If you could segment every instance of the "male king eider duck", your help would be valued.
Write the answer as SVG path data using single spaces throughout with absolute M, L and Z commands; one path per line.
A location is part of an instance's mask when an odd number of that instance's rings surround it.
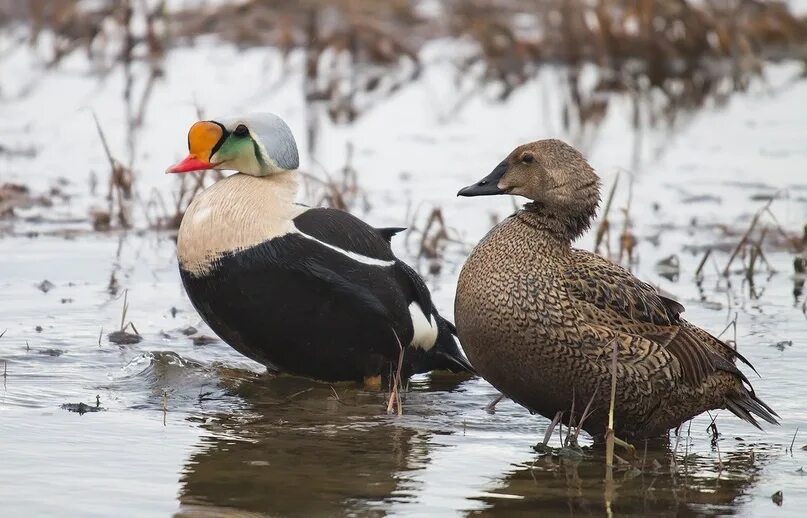
M 166 172 L 179 173 L 209 169 L 232 170 L 239 172 L 219 181 L 196 196 L 185 213 L 178 232 L 178 258 L 182 281 L 192 304 L 215 333 L 239 352 L 265 365 L 269 369 L 326 381 L 374 381 L 396 367 L 403 346 L 402 376 L 439 369 L 473 371 L 456 344 L 454 326 L 440 316 L 433 305 L 429 291 L 416 272 L 393 255 L 389 240 L 403 228 L 374 228 L 346 212 L 328 208 L 311 208 L 296 203 L 298 156 L 295 140 L 287 124 L 275 114 L 262 114 L 228 120 L 195 122 L 188 134 L 189 155 Z
M 567 423 L 579 423 L 586 404 L 592 405 L 582 428 L 597 438 L 605 434 L 610 402 L 613 351 L 616 347 L 615 434 L 623 439 L 656 437 L 703 412 L 722 407 L 758 427 L 755 416 L 775 425 L 775 413 L 756 396 L 745 375 L 734 365 L 737 359 L 751 366 L 737 351 L 702 329 L 681 318 L 684 307 L 662 295 L 624 269 L 592 253 L 570 246 L 590 226 L 600 199 L 600 179 L 579 151 L 558 140 L 543 140 L 515 148 L 486 178 L 459 191 L 460 196 L 512 194 L 527 197 L 533 201 L 492 229 L 471 253 L 460 274 L 455 302 L 455 317 L 460 340 L 478 373 L 508 397 L 537 413 Z

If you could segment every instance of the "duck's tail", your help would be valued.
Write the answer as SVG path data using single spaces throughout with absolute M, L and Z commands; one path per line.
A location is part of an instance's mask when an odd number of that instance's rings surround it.
M 748 387 L 742 386 L 740 390 L 727 396 L 725 402 L 725 407 L 739 418 L 751 424 L 762 430 L 754 415 L 771 424 L 778 425 L 778 414 L 759 398 L 756 395 L 752 388 Z
M 456 338 L 456 327 L 450 322 L 439 315 L 435 311 L 434 316 L 438 329 L 438 335 L 433 350 L 436 355 L 442 360 L 439 368 L 441 368 L 455 372 L 468 372 L 476 374 L 475 370 L 468 360 L 463 354 L 458 345 L 458 338 Z

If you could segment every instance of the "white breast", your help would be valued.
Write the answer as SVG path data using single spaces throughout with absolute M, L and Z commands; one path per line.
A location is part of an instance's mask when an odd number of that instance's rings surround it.
M 209 272 L 215 260 L 224 253 L 242 250 L 259 244 L 263 242 L 295 231 L 292 219 L 307 209 L 293 203 L 296 192 L 296 181 L 292 175 L 297 173 L 283 173 L 260 178 L 242 174 L 233 175 L 216 183 L 195 197 L 185 213 L 178 234 L 178 256 L 181 267 L 198 277 Z

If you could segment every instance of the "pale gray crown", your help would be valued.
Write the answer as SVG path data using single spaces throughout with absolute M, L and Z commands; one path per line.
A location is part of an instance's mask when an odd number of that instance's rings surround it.
M 284 170 L 296 170 L 299 166 L 299 156 L 296 141 L 291 130 L 284 120 L 273 113 L 264 112 L 233 118 L 233 117 L 221 119 L 222 123 L 230 131 L 234 130 L 239 124 L 245 124 L 254 138 L 265 153 L 265 157 L 277 167 Z

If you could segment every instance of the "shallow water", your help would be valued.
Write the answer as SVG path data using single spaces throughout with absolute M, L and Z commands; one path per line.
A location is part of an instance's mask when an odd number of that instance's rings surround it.
M 112 143 L 121 143 L 116 126 L 118 76 L 112 75 L 104 86 L 64 74 L 5 110 L 0 132 L 14 143 L 24 135 L 42 149 L 34 158 L 0 158 L 3 178 L 45 185 L 64 175 L 75 198 L 65 207 L 22 211 L 30 220 L 10 223 L 0 241 L 0 347 L 4 375 L 0 401 L 0 495 L 4 515 L 207 515 L 249 513 L 277 515 L 507 515 L 539 511 L 544 515 L 603 515 L 608 505 L 618 515 L 801 515 L 807 500 L 803 467 L 807 462 L 807 436 L 794 434 L 799 427 L 806 432 L 807 323 L 789 252 L 774 246 L 765 253 L 776 273 L 757 273 L 752 286 L 740 272 L 724 280 L 709 261 L 700 285 L 693 280 L 704 245 L 715 245 L 714 262 L 722 267 L 762 196 L 787 188 L 787 197 L 773 203 L 775 216 L 788 231 L 797 231 L 807 220 L 807 144 L 807 83 L 789 81 L 798 70 L 782 65 L 771 71 L 770 84 L 734 98 L 724 110 L 702 112 L 677 132 L 645 134 L 640 167 L 636 171 L 631 214 L 638 241 L 636 272 L 684 302 L 687 318 L 718 334 L 736 314 L 738 348 L 761 372 L 754 389 L 782 416 L 782 425 L 758 431 L 724 412 L 716 412 L 720 438 L 714 446 L 707 431 L 710 416 L 697 417 L 666 445 L 638 445 L 642 469 L 619 467 L 607 505 L 604 462 L 597 450 L 582 458 L 537 454 L 532 448 L 543 436 L 548 421 L 504 400 L 491 415 L 482 408 L 497 394 L 484 380 L 440 375 L 412 379 L 401 417 L 384 415 L 385 395 L 348 384 L 325 385 L 288 377 L 266 378 L 259 367 L 219 342 L 198 346 L 181 331 L 193 325 L 200 335 L 210 335 L 185 298 L 176 269 L 174 238 L 168 233 L 140 231 L 94 235 L 87 223 L 66 221 L 100 200 L 86 194 L 87 169 L 103 172 L 104 162 L 90 120 L 67 109 L 89 101 L 107 118 Z M 510 199 L 457 200 L 455 190 L 485 175 L 516 143 L 558 133 L 558 113 L 544 110 L 538 94 L 554 95 L 552 76 L 544 74 L 502 105 L 478 99 L 448 123 L 440 116 L 440 99 L 448 98 L 446 72 L 438 62 L 419 80 L 348 127 L 322 127 L 317 160 L 333 171 L 343 163 L 347 141 L 355 145 L 354 163 L 370 205 L 362 217 L 378 225 L 422 222 L 431 206 L 440 206 L 458 243 L 446 245 L 439 274 L 427 276 L 439 310 L 450 316 L 456 275 L 466 253 L 492 223 L 512 210 Z M 193 116 L 183 78 L 170 74 L 155 96 L 138 157 L 142 194 L 155 187 L 167 194 L 173 184 L 158 172 L 182 153 L 185 129 Z M 200 63 L 212 57 L 224 67 L 221 83 L 195 85 L 197 98 L 209 110 L 272 109 L 285 115 L 300 136 L 305 113 L 294 82 L 260 101 L 253 82 L 227 80 L 227 47 L 172 53 L 169 62 Z M 610 187 L 618 170 L 634 166 L 626 104 L 616 104 L 587 153 Z M 119 329 L 126 291 L 126 317 L 144 337 L 139 344 L 119 346 L 109 342 L 107 333 Z M 396 240 L 397 252 L 426 272 L 430 261 L 415 258 L 418 235 Z M 672 280 L 659 275 L 654 264 L 673 253 L 680 258 L 680 275 Z M 33 108 L 60 89 L 68 99 L 52 107 L 60 117 Z M 611 218 L 618 228 L 627 192 L 624 172 Z M 60 406 L 80 402 L 102 410 L 79 415 Z M 265 59 L 247 50 L 238 63 Z M 36 287 L 46 278 L 54 287 L 45 293 Z M 41 222 L 42 214 L 60 216 L 61 222 Z M 781 507 L 770 498 L 777 490 L 784 493 Z M 591 234 L 580 245 L 592 247 Z
M 190 515 L 237 510 L 276 514 L 327 515 L 346 510 L 362 514 L 413 514 L 472 511 L 489 514 L 539 509 L 548 514 L 601 514 L 604 504 L 602 455 L 594 450 L 586 460 L 537 455 L 531 448 L 542 436 L 547 422 L 504 400 L 491 415 L 481 408 L 497 393 L 482 380 L 443 375 L 413 379 L 400 417 L 384 415 L 385 393 L 364 391 L 350 384 L 324 385 L 289 377 L 265 378 L 256 365 L 239 357 L 221 342 L 198 347 L 179 331 L 192 324 L 204 332 L 180 290 L 173 262 L 173 242 L 165 236 L 89 237 L 68 240 L 52 237 L 3 239 L 13 258 L 5 254 L 2 310 L 7 331 L 1 342 L 7 369 L 0 401 L 3 442 L 3 500 L 13 515 L 62 511 L 109 514 L 126 507 L 144 514 L 180 513 Z M 781 414 L 783 425 L 761 432 L 719 412 L 720 446 L 710 446 L 707 415 L 695 419 L 667 448 L 651 444 L 644 473 L 629 468 L 617 471 L 613 509 L 618 513 L 664 515 L 674 513 L 723 514 L 772 511 L 771 493 L 784 490 L 783 510 L 795 515 L 805 499 L 802 467 L 807 457 L 798 436 L 793 453 L 786 452 L 796 427 L 807 421 L 800 394 L 807 371 L 800 346 L 807 337 L 802 310 L 793 306 L 792 284 L 783 272 L 756 287 L 765 293 L 759 302 L 737 302 L 739 348 L 764 374 L 754 387 Z M 106 292 L 112 267 L 128 290 L 128 316 L 145 338 L 137 345 L 118 346 L 98 338 L 101 327 L 118 328 L 123 299 Z M 698 304 L 696 286 L 680 286 L 691 319 L 719 332 L 726 314 Z M 84 402 L 94 407 L 96 394 L 104 411 L 81 415 L 59 408 L 65 402 Z M 43 294 L 34 285 L 46 276 L 56 287 Z M 706 289 L 707 296 L 720 300 L 725 295 Z M 774 345 L 785 339 L 794 342 L 781 350 Z M 732 290 L 739 301 L 745 288 L 738 286 Z M 122 259 L 113 267 L 119 246 Z

